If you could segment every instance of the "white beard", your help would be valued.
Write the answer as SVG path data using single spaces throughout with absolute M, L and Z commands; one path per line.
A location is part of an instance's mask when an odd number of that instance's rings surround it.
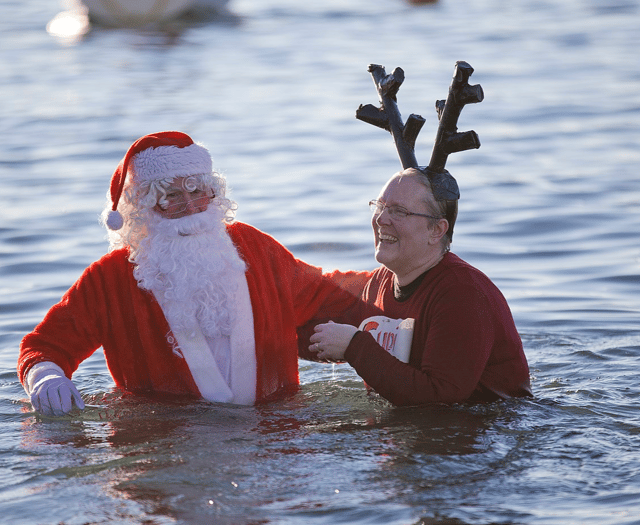
M 214 338 L 230 334 L 235 320 L 235 296 L 238 279 L 244 272 L 246 267 L 226 231 L 222 210 L 212 203 L 206 211 L 177 219 L 165 219 L 155 214 L 147 227 L 148 235 L 141 241 L 133 261 L 135 265 L 134 274 L 141 288 L 151 291 L 163 300 L 163 310 L 172 328 L 193 333 L 199 325 L 206 337 Z

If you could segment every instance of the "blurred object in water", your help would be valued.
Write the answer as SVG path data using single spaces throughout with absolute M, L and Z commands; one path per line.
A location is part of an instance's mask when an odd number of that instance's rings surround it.
M 69 10 L 57 16 L 50 24 L 60 16 L 64 14 L 67 19 L 74 15 L 87 17 L 91 24 L 107 27 L 120 28 L 136 28 L 162 25 L 181 20 L 186 20 L 190 22 L 207 21 L 220 15 L 225 15 L 229 14 L 226 6 L 230 0 L 68 0 Z
M 82 6 L 74 8 L 70 5 L 70 9 L 63 11 L 58 14 L 47 24 L 46 29 L 48 33 L 68 43 L 73 43 L 82 38 L 90 29 L 89 16 L 88 18 L 87 9 Z
M 433 4 L 438 3 L 438 0 L 407 0 L 409 4 L 416 5 Z

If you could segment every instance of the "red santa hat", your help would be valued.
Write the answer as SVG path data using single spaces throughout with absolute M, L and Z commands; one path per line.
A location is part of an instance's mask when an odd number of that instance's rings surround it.
M 208 150 L 199 144 L 195 144 L 189 136 L 181 132 L 173 131 L 165 131 L 144 136 L 133 143 L 116 169 L 111 179 L 110 192 L 112 207 L 108 214 L 106 224 L 110 230 L 119 230 L 123 225 L 123 218 L 117 208 L 128 175 L 134 183 L 148 181 L 171 180 L 177 177 L 212 173 L 212 160 Z

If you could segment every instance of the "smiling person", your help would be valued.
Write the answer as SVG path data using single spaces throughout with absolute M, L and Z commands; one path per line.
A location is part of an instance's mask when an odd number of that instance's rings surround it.
M 383 265 L 371 274 L 362 294 L 363 300 L 379 308 L 384 314 L 363 320 L 359 328 L 348 324 L 327 323 L 316 326 L 309 349 L 321 359 L 347 361 L 372 389 L 396 405 L 417 405 L 434 403 L 489 402 L 507 398 L 531 396 L 529 372 L 521 341 L 505 298 L 494 284 L 481 272 L 449 251 L 457 212 L 457 200 L 435 200 L 429 177 L 419 169 L 409 168 L 393 176 L 384 187 L 378 199 L 371 201 L 376 260 Z
M 44 414 L 58 416 L 85 405 L 70 377 L 82 362 L 102 346 L 109 370 L 118 388 L 137 394 L 164 394 L 202 398 L 211 401 L 250 405 L 295 389 L 298 384 L 298 347 L 295 329 L 315 316 L 339 316 L 359 300 L 323 276 L 321 270 L 298 260 L 273 238 L 250 226 L 233 220 L 237 205 L 225 196 L 225 180 L 213 170 L 209 152 L 182 132 L 163 132 L 142 137 L 129 148 L 112 177 L 103 219 L 109 231 L 109 253 L 89 266 L 35 329 L 22 340 L 17 370 L 34 409 Z

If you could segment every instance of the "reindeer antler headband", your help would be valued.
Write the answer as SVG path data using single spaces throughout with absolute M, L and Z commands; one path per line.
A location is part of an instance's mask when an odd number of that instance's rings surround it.
M 360 106 L 356 112 L 356 118 L 384 129 L 390 132 L 394 140 L 403 169 L 413 167 L 419 169 L 429 177 L 435 199 L 440 200 L 457 200 L 460 196 L 457 182 L 445 168 L 448 155 L 452 153 L 480 147 L 480 141 L 475 131 L 457 132 L 457 122 L 463 107 L 467 104 L 481 102 L 485 96 L 480 85 L 469 86 L 468 80 L 474 70 L 469 64 L 463 61 L 457 61 L 447 99 L 436 101 L 436 109 L 439 120 L 439 124 L 431 158 L 428 166 L 419 166 L 414 152 L 416 139 L 425 121 L 423 117 L 411 113 L 404 125 L 397 104 L 397 93 L 404 79 L 404 71 L 398 67 L 388 76 L 383 66 L 372 64 L 368 69 L 373 78 L 379 96 L 381 107 L 376 107 L 372 105 Z

